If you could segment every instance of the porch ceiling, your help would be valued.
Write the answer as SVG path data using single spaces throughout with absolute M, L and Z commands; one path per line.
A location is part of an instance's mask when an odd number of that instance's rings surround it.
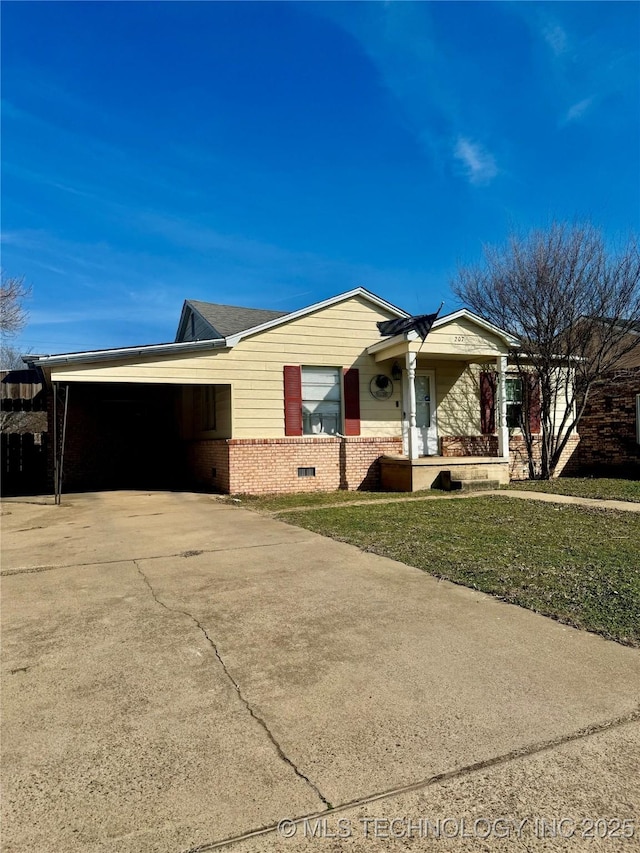
M 428 338 L 423 345 L 421 341 L 403 341 L 394 343 L 390 341 L 388 347 L 381 348 L 374 352 L 369 349 L 369 353 L 373 356 L 377 363 L 393 359 L 403 359 L 409 351 L 418 355 L 418 363 L 422 360 L 437 361 L 460 361 L 478 363 L 493 362 L 501 355 L 505 355 L 509 352 L 506 347 L 502 351 L 495 347 L 482 348 L 477 346 L 465 346 L 461 343 L 457 349 L 450 347 L 442 348 L 432 345 L 428 346 Z

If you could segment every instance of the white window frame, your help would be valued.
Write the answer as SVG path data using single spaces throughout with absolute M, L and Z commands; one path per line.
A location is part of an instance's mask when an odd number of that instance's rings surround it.
M 506 413 L 506 418 L 508 429 L 515 429 L 520 428 L 522 419 L 518 418 L 517 423 L 512 423 L 511 410 L 514 406 L 519 406 L 521 414 L 524 412 L 524 385 L 523 378 L 518 375 L 512 375 L 506 374 L 505 379 Z M 520 400 L 509 400 L 507 389 L 510 383 L 519 383 L 520 387 Z
M 342 432 L 343 414 L 343 384 L 342 369 L 334 366 L 302 365 L 301 370 L 302 412 L 302 435 L 335 435 Z M 319 396 L 317 391 L 326 385 L 328 394 L 333 396 Z M 334 375 L 336 381 L 329 384 L 325 380 L 330 373 Z M 327 429 L 332 418 L 335 418 L 335 430 Z M 305 373 L 307 380 L 307 396 L 305 394 Z M 313 383 L 314 374 L 317 381 Z M 308 396 L 312 392 L 316 396 Z M 313 385 L 317 387 L 311 391 Z M 334 394 L 337 388 L 337 396 Z

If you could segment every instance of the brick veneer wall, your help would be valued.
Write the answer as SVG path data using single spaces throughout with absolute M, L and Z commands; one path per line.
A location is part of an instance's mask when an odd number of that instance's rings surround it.
M 207 488 L 213 488 L 226 494 L 230 491 L 229 468 L 229 449 L 227 440 L 204 440 L 188 442 L 186 456 L 188 470 L 196 485 Z
M 525 440 L 522 436 L 510 436 L 510 479 L 515 480 L 524 480 L 529 479 L 529 472 L 528 457 Z M 562 453 L 554 474 L 555 478 L 567 472 L 571 460 L 581 439 L 579 435 L 575 434 L 570 436 Z M 538 470 L 541 460 L 541 439 L 537 437 L 534 441 L 534 461 Z
M 607 473 L 626 474 L 638 476 L 640 472 L 640 447 L 636 439 L 636 395 L 640 394 L 640 367 L 617 370 L 593 386 L 579 427 L 581 442 L 569 465 L 571 473 Z
M 498 439 L 496 435 L 479 435 L 477 436 L 445 436 L 441 437 L 441 452 L 442 456 L 448 457 L 471 456 L 494 457 L 498 455 Z
M 497 435 L 482 435 L 480 436 L 442 436 L 441 441 L 441 452 L 444 457 L 474 456 L 483 457 L 498 457 L 498 440 Z M 509 440 L 510 458 L 510 478 L 516 480 L 529 479 L 528 455 L 524 438 L 520 435 L 511 435 Z M 562 454 L 554 476 L 559 476 L 569 466 L 573 464 L 573 458 L 580 439 L 577 435 L 570 437 Z M 534 444 L 534 460 L 539 466 L 541 458 L 541 443 L 538 437 Z
M 397 455 L 402 453 L 402 438 L 383 438 L 351 437 L 344 439 L 328 437 L 296 437 L 276 439 L 236 439 L 193 442 L 189 448 L 188 455 L 192 471 L 201 485 L 208 485 L 225 492 L 261 494 L 284 492 L 302 492 L 339 489 L 370 490 L 377 488 L 380 482 L 379 458 L 383 455 Z M 298 477 L 298 468 L 315 468 L 315 477 Z M 212 477 L 211 468 L 216 468 L 216 476 Z

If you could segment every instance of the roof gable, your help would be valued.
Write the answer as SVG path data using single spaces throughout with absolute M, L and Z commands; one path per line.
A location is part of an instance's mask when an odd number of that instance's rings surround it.
M 517 346 L 519 342 L 517 337 L 480 316 L 464 308 L 443 316 L 435 320 L 432 328 L 436 329 L 460 319 L 464 319 L 495 335 L 511 346 Z
M 215 339 L 222 339 L 286 315 L 286 312 L 242 307 L 192 300 L 185 300 L 183 307 L 176 337 L 176 341 Z
M 488 333 L 492 336 L 501 340 L 503 344 L 509 347 L 518 346 L 518 339 L 506 331 L 467 309 L 464 308 L 438 318 L 433 322 L 430 333 L 443 329 L 450 324 L 455 326 L 461 321 L 477 327 L 480 333 L 486 337 Z M 375 354 L 401 343 L 415 341 L 420 337 L 416 331 L 412 330 L 397 335 L 383 338 L 367 348 L 370 354 Z M 431 340 L 428 335 L 427 341 Z
M 351 290 L 298 310 L 280 316 L 262 323 L 252 328 L 246 329 L 239 333 L 227 336 L 227 346 L 232 347 L 245 337 L 263 332 L 282 324 L 304 317 L 326 308 L 354 298 L 359 297 L 381 308 L 398 317 L 409 317 L 408 313 L 396 306 L 379 297 L 362 287 Z
M 408 313 L 363 288 L 359 287 L 291 313 L 222 305 L 189 300 L 184 302 L 176 339 L 173 343 L 149 345 L 50 355 L 30 356 L 29 361 L 35 364 L 50 365 L 90 362 L 101 360 L 121 360 L 154 355 L 170 355 L 214 349 L 229 349 L 245 337 L 259 333 L 355 297 L 359 297 L 397 317 L 409 317 Z M 189 339 L 187 326 L 192 315 L 198 318 L 207 337 Z M 216 318 L 214 326 L 201 312 L 202 307 L 206 315 L 212 319 L 215 311 Z M 235 332 L 229 331 L 226 336 L 222 334 L 223 330 L 239 329 Z M 254 324 L 247 328 L 247 323 Z

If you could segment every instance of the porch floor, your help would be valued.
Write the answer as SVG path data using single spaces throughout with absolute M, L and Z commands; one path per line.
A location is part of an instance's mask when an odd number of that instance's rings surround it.
M 486 480 L 497 481 L 501 484 L 509 484 L 509 460 L 501 457 L 466 456 L 462 457 L 426 456 L 412 460 L 405 456 L 384 456 L 380 459 L 381 477 L 381 485 L 384 490 L 413 492 L 440 486 L 441 472 L 450 472 L 450 479 L 467 481 L 471 480 L 476 481 Z

